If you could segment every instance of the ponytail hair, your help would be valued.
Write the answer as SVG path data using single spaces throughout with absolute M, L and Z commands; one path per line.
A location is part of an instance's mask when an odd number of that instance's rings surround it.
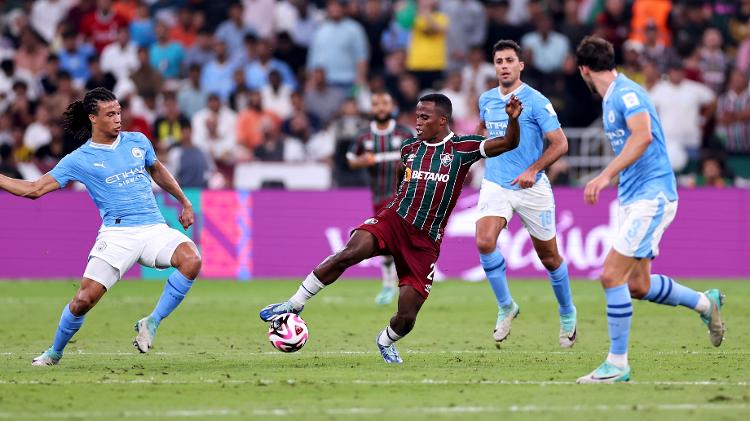
M 83 100 L 79 100 L 75 101 L 69 105 L 63 114 L 62 125 L 64 131 L 72 134 L 76 140 L 83 142 L 92 136 L 92 129 L 89 115 L 97 115 L 99 107 L 99 102 L 117 101 L 115 95 L 110 91 L 102 87 L 98 87 L 86 93 Z

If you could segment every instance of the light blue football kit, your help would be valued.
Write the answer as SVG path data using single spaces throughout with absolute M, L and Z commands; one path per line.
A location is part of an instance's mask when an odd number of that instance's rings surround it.
M 109 290 L 130 267 L 137 262 L 147 266 L 162 268 L 171 266 L 171 258 L 178 245 L 191 240 L 181 232 L 168 227 L 158 208 L 152 189 L 151 179 L 148 169 L 157 163 L 156 154 L 150 141 L 143 134 L 136 132 L 121 132 L 113 144 L 109 145 L 95 143 L 90 140 L 64 158 L 48 173 L 63 187 L 72 181 L 78 181 L 85 185 L 102 218 L 102 226 L 89 256 L 89 261 L 83 276 L 99 283 Z M 194 282 L 175 270 L 167 280 L 164 291 L 151 315 L 144 319 L 152 339 L 158 324 L 178 306 Z M 85 315 L 75 316 L 65 304 L 52 346 L 36 360 L 43 361 L 45 356 L 53 363 L 59 361 L 65 346 L 83 324 Z
M 543 155 L 545 135 L 561 127 L 554 109 L 549 100 L 536 90 L 524 83 L 507 95 L 502 94 L 499 87 L 484 92 L 479 99 L 480 118 L 484 123 L 490 138 L 505 135 L 509 117 L 504 109 L 513 94 L 523 103 L 523 110 L 519 118 L 520 142 L 517 148 L 486 160 L 484 178 L 482 182 L 478 204 L 478 219 L 488 216 L 501 217 L 509 223 L 514 213 L 518 215 L 531 236 L 545 242 L 555 237 L 555 204 L 550 184 L 543 170 L 537 173 L 534 186 L 523 190 L 517 185 L 512 184 L 513 180 L 525 171 Z M 518 306 L 511 297 L 506 280 L 506 262 L 498 248 L 489 254 L 480 254 L 480 260 L 500 307 L 495 339 L 502 340 L 497 334 L 502 321 L 517 314 Z M 559 267 L 549 272 L 549 277 L 558 302 L 559 314 L 572 320 L 568 329 L 573 330 L 575 308 L 573 304 L 570 289 L 567 265 L 564 261 Z

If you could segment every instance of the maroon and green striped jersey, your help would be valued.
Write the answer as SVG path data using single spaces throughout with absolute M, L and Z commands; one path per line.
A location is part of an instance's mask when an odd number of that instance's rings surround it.
M 406 139 L 401 149 L 401 157 L 405 172 L 397 194 L 388 207 L 394 210 L 408 222 L 424 232 L 436 241 L 440 241 L 446 224 L 460 194 L 466 176 L 472 164 L 485 156 L 483 144 L 485 138 L 478 135 L 458 136 L 451 133 L 438 143 L 427 143 L 416 138 Z
M 372 193 L 373 204 L 381 203 L 392 198 L 397 191 L 401 156 L 400 151 L 403 141 L 414 136 L 413 130 L 405 126 L 397 124 L 395 120 L 391 120 L 388 127 L 384 130 L 379 130 L 373 121 L 367 129 L 362 131 L 346 156 L 352 158 L 368 152 L 374 154 L 376 162 L 369 170 L 369 182 Z

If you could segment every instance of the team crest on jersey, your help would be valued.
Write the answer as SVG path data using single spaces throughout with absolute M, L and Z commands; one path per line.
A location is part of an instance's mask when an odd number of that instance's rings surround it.
M 107 246 L 107 244 L 105 241 L 101 241 L 97 243 L 96 247 L 96 251 L 101 252 L 105 250 Z
M 446 166 L 450 166 L 453 160 L 453 156 L 451 154 L 447 153 L 442 153 L 440 156 L 441 165 Z
M 410 154 L 407 159 L 407 162 L 412 162 L 416 158 L 416 154 Z
M 611 109 L 608 114 L 607 118 L 610 123 L 614 123 L 615 121 L 615 115 L 613 111 Z
M 378 220 L 375 218 L 370 218 L 366 220 L 365 219 L 364 224 L 370 225 L 373 225 L 378 223 Z
M 144 154 L 143 150 L 137 147 L 135 147 L 131 149 L 131 151 L 132 155 L 136 158 L 142 158 Z

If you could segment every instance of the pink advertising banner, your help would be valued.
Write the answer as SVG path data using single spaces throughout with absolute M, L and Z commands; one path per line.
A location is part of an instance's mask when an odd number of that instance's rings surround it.
M 256 278 L 298 278 L 307 274 L 321 261 L 344 245 L 351 230 L 372 215 L 369 192 L 364 189 L 325 192 L 273 191 L 206 191 L 193 193 L 200 204 L 196 227 L 190 233 L 201 248 L 204 260 L 202 277 L 246 280 Z M 57 192 L 34 202 L 0 193 L 0 279 L 31 279 L 80 278 L 100 224 L 98 212 L 85 192 Z M 661 255 L 654 263 L 654 270 L 679 277 L 715 277 L 750 278 L 750 190 L 726 189 L 722 190 L 682 190 L 675 222 L 669 227 L 661 243 Z M 617 206 L 614 189 L 607 190 L 597 207 L 583 204 L 581 189 L 556 187 L 558 243 L 574 277 L 595 278 L 611 243 L 617 224 Z M 436 275 L 469 280 L 481 280 L 484 276 L 474 244 L 474 226 L 477 191 L 465 189 L 447 227 Z M 499 244 L 508 263 L 509 277 L 542 277 L 545 273 L 520 222 L 514 218 L 509 229 L 501 234 Z M 345 277 L 378 277 L 380 272 L 378 257 L 348 269 Z M 128 276 L 138 277 L 143 274 L 136 268 Z M 161 199 L 160 205 L 167 206 L 169 202 Z

